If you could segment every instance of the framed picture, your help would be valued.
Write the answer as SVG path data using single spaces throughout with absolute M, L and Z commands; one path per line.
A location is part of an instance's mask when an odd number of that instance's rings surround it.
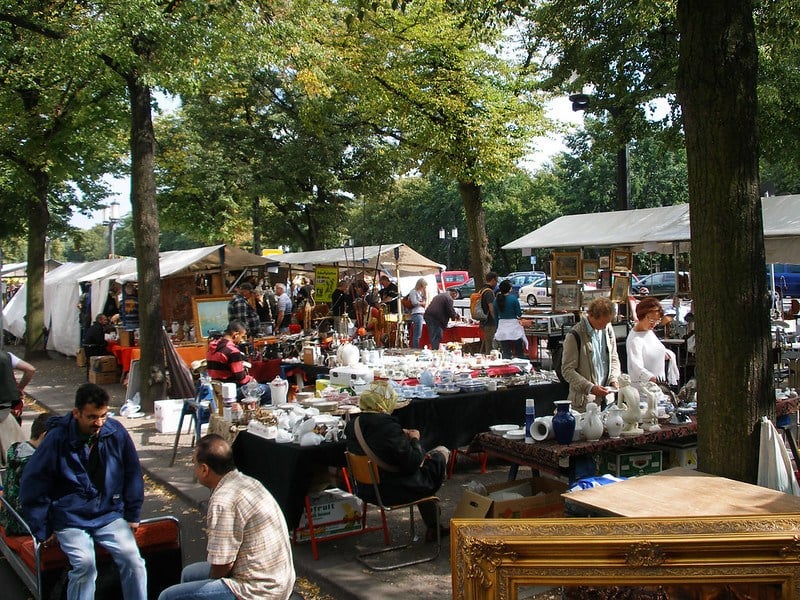
M 630 277 L 624 276 L 614 276 L 610 298 L 612 302 L 619 303 L 623 303 L 627 302 L 630 282 Z
M 580 264 L 581 256 L 579 252 L 553 252 L 553 261 L 552 278 L 555 280 L 577 281 L 580 276 Z
M 602 269 L 608 269 L 610 265 L 610 260 L 609 256 L 601 256 L 599 259 L 599 268 Z
M 615 272 L 632 272 L 632 251 L 620 250 L 614 249 L 616 250 L 612 250 L 611 259 L 611 270 Z
M 581 285 L 577 283 L 559 283 L 553 282 L 553 309 L 563 311 L 576 311 L 581 309 Z
M 208 337 L 209 331 L 214 330 L 223 331 L 227 328 L 228 322 L 227 306 L 232 296 L 225 296 L 202 296 L 193 298 L 193 314 L 197 339 L 205 341 Z
M 599 289 L 607 289 L 611 287 L 611 272 L 608 270 L 604 270 L 600 272 L 600 280 L 598 286 Z
M 488 600 L 498 598 L 516 598 L 532 587 L 547 589 L 547 598 L 634 598 L 651 597 L 680 598 L 753 598 L 774 600 L 800 597 L 800 554 L 796 551 L 800 525 L 797 515 L 774 515 L 679 518 L 607 518 L 455 519 L 451 522 L 453 591 L 453 600 Z
M 591 260 L 583 259 L 581 262 L 581 279 L 584 283 L 589 282 L 595 284 L 598 277 L 598 262 L 595 260 Z

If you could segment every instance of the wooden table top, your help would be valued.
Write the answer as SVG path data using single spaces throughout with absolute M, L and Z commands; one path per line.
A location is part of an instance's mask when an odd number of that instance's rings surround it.
M 562 494 L 566 501 L 584 507 L 597 516 L 647 517 L 688 517 L 796 513 L 800 512 L 800 498 L 778 491 L 684 468 L 678 467 L 655 474 L 642 476 L 595 488 Z

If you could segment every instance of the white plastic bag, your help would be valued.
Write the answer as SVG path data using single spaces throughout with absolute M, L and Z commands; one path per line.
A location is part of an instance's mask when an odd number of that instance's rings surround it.
M 771 421 L 767 417 L 763 417 L 760 432 L 760 449 L 759 456 L 758 485 L 790 494 L 800 496 L 800 489 L 787 451 L 779 432 Z

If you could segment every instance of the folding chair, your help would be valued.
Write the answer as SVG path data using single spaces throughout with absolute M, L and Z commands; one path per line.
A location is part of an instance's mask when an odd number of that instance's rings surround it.
M 209 422 L 211 414 L 217 410 L 213 396 L 210 400 L 201 401 L 196 397 L 191 399 L 185 398 L 179 419 L 173 446 L 173 451 L 170 466 L 173 466 L 177 453 L 179 442 L 183 427 L 184 418 L 188 416 L 194 425 L 192 442 L 190 447 L 194 447 L 196 441 L 202 436 L 201 431 L 201 425 Z
M 388 536 L 386 513 L 405 508 L 409 508 L 409 541 L 404 544 L 367 552 L 357 555 L 356 559 L 370 569 L 376 571 L 386 571 L 434 560 L 439 556 L 441 548 L 441 532 L 439 510 L 440 499 L 436 496 L 428 496 L 408 503 L 389 505 L 383 502 L 380 492 L 380 474 L 376 465 L 366 456 L 346 452 L 349 473 L 356 483 L 356 490 L 361 486 L 373 486 L 376 502 L 364 500 L 360 495 L 361 502 L 373 504 L 379 508 L 383 524 L 384 535 Z M 410 547 L 415 538 L 415 530 L 414 507 L 425 502 L 431 502 L 435 504 L 436 522 L 436 543 L 433 554 L 424 557 L 386 565 L 377 565 L 368 561 L 367 557 L 403 550 Z

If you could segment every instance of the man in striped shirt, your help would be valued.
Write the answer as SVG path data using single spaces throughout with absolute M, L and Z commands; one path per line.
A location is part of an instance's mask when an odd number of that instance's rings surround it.
M 201 597 L 207 600 L 287 600 L 293 591 L 295 574 L 287 526 L 279 505 L 260 482 L 235 470 L 231 446 L 221 436 L 210 434 L 201 438 L 194 451 L 194 467 L 197 480 L 212 491 L 208 506 L 207 521 L 208 536 L 207 561 L 187 565 L 181 575 L 181 583 L 168 588 L 160 594 L 159 600 L 187 600 Z
M 209 342 L 206 358 L 208 375 L 212 380 L 236 383 L 237 387 L 237 395 L 239 399 L 244 398 L 247 385 L 251 383 L 258 386 L 256 395 L 260 398 L 262 404 L 269 402 L 270 395 L 268 386 L 264 384 L 258 384 L 252 376 L 247 373 L 243 356 L 237 344 L 246 340 L 246 330 L 243 322 L 232 320 L 228 325 L 222 337 Z

